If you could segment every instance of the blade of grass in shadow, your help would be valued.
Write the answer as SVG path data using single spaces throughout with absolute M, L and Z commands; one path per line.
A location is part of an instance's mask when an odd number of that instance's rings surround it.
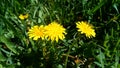
M 117 51 L 115 57 L 115 68 L 118 68 L 119 62 L 119 51 Z
M 6 59 L 1 52 L 0 50 L 0 61 L 5 61 Z M 1 51 L 1 47 L 0 49 Z
M 8 39 L 3 36 L 0 36 L 0 42 L 4 43 L 8 48 L 9 49 L 14 53 L 17 54 L 19 54 L 16 49 L 15 44 L 14 44 L 8 40 Z
M 88 14 L 93 14 L 99 9 L 107 2 L 105 1 L 101 1 L 103 2 L 99 2 L 101 3 L 94 8 L 89 11 Z

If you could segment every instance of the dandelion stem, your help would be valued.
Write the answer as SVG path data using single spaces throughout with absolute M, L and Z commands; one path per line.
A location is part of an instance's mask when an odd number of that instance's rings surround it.
M 67 64 L 69 55 L 71 48 L 71 47 L 70 45 L 68 52 L 66 56 L 65 64 L 65 68 L 67 68 Z

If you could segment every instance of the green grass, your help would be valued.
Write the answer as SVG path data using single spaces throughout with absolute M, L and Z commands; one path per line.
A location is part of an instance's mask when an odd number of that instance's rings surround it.
M 84 68 L 119 68 L 120 66 L 119 62 L 120 52 L 120 8 L 119 10 L 120 4 L 120 0 L 25 0 L 21 1 L 17 0 L 4 0 L 0 2 L 0 55 L 0 68 L 49 68 L 47 67 L 56 68 L 79 68 L 77 67 Z M 29 39 L 27 32 L 28 32 L 28 28 L 35 25 L 46 25 L 53 21 L 57 21 L 66 28 L 66 30 L 67 34 L 65 39 L 57 43 L 53 43 L 45 41 L 40 40 L 36 41 Z M 96 37 L 90 39 L 85 37 L 85 35 L 77 32 L 76 24 L 74 24 L 78 21 L 87 21 L 94 26 L 95 31 L 96 33 Z M 28 12 L 29 16 L 28 18 L 24 20 L 20 20 L 19 17 L 20 14 L 26 14 Z M 77 60 L 81 62 L 75 63 L 75 62 Z

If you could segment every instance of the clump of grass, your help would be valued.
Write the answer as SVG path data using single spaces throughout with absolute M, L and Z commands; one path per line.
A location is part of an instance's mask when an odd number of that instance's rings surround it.
M 96 68 L 94 67 L 103 68 L 118 68 L 120 67 L 119 60 L 120 55 L 119 54 L 120 37 L 119 36 L 120 32 L 120 28 L 119 24 L 120 20 L 120 1 L 116 0 L 109 1 L 97 0 L 75 0 L 77 1 L 71 0 L 66 0 L 62 1 L 58 0 L 40 0 L 42 1 L 36 0 L 32 0 L 26 1 L 28 0 L 21 1 L 7 0 L 3 0 L 0 4 L 0 32 L 0 68 L 25 68 L 45 68 L 49 67 L 54 68 L 74 68 L 78 67 L 85 68 Z M 41 36 L 41 29 L 44 28 L 45 26 L 45 29 L 42 34 L 46 36 Z M 51 22 L 57 22 L 56 24 L 52 24 Z M 32 28 L 36 25 L 37 28 Z M 84 22 L 87 22 L 84 26 Z M 76 25 L 76 22 L 80 22 L 78 23 Z

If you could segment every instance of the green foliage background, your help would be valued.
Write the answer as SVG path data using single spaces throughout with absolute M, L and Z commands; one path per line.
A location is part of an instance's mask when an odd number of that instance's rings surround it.
M 77 67 L 84 68 L 120 68 L 119 57 L 120 59 L 120 0 L 1 0 L 0 3 L 0 68 L 49 68 L 47 67 L 56 68 L 79 68 Z M 44 25 L 48 24 L 53 21 L 57 21 L 64 26 L 67 30 L 67 32 L 66 39 L 57 43 L 46 42 L 41 40 L 37 41 L 33 41 L 32 39 L 29 39 L 27 33 L 29 28 L 34 25 L 39 25 L 43 24 Z M 90 24 L 94 25 L 96 32 L 96 37 L 91 39 L 86 38 L 85 35 L 79 34 L 77 31 L 75 23 L 78 21 L 86 21 L 90 22 Z M 19 19 L 19 15 L 22 14 L 27 14 L 28 13 L 29 15 L 28 19 L 22 20 Z M 77 59 L 78 63 L 75 62 Z

